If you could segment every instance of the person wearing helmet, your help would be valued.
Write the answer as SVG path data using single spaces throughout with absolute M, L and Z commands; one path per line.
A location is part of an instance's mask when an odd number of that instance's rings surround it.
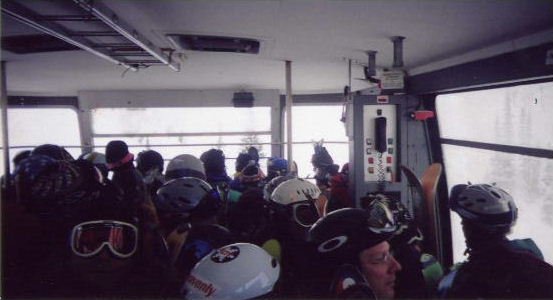
M 125 204 L 119 190 L 104 179 L 92 163 L 83 159 L 72 161 L 54 160 L 46 156 L 36 155 L 21 163 L 22 168 L 16 179 L 20 187 L 22 203 L 30 214 L 38 217 L 38 227 L 34 228 L 20 224 L 16 225 L 9 220 L 9 233 L 27 237 L 28 233 L 33 239 L 27 240 L 10 236 L 7 249 L 16 248 L 17 252 L 7 251 L 10 263 L 5 270 L 12 280 L 17 280 L 18 274 L 23 275 L 25 284 L 17 287 L 23 289 L 21 296 L 28 298 L 40 297 L 67 298 L 127 295 L 136 291 L 140 295 L 150 295 L 144 290 L 138 291 L 122 285 L 122 279 L 133 273 L 141 273 L 139 277 L 148 282 L 153 283 L 153 278 L 146 278 L 147 274 L 151 274 L 155 277 L 163 275 L 165 271 L 149 269 L 142 274 L 137 268 L 156 261 L 151 257 L 146 255 L 150 246 L 136 247 L 137 240 L 146 243 L 146 232 Z M 145 262 L 138 263 L 133 259 L 139 251 L 144 257 Z M 18 256 L 25 258 L 25 263 L 19 263 L 12 268 L 11 264 L 19 261 Z M 90 222 L 110 219 L 109 225 Z M 120 227 L 118 221 L 133 225 Z M 29 222 L 25 218 L 20 218 L 17 222 Z M 135 282 L 142 279 L 136 278 L 125 283 Z M 139 228 L 141 233 L 140 239 L 136 235 Z M 73 228 L 71 243 L 68 238 Z
M 429 254 L 422 252 L 422 243 L 423 237 L 421 232 L 416 225 L 408 210 L 399 200 L 383 194 L 369 194 L 360 201 L 366 204 L 366 208 L 371 214 L 374 210 L 379 211 L 384 207 L 392 213 L 393 217 L 397 224 L 397 230 L 392 238 L 388 241 L 392 247 L 396 260 L 402 265 L 402 270 L 397 273 L 397 279 L 395 291 L 398 298 L 426 298 L 434 294 L 439 280 L 443 274 L 441 267 L 437 261 Z M 438 278 L 429 277 L 430 274 L 434 275 Z M 436 270 L 435 274 L 429 270 Z M 424 268 L 422 261 L 426 262 Z M 432 259 L 433 264 L 429 263 Z
M 147 297 L 158 297 L 167 281 L 168 254 L 162 236 L 154 236 L 126 206 L 122 199 L 114 196 L 110 191 L 102 191 L 96 200 L 89 205 L 87 209 L 71 220 L 69 234 L 64 235 L 68 240 L 63 244 L 70 249 L 68 260 L 68 288 L 73 290 L 74 296 L 110 298 Z
M 157 197 L 153 200 L 160 217 L 160 224 L 166 235 L 168 235 L 180 226 L 184 224 L 209 224 L 216 223 L 216 216 L 220 205 L 220 201 L 216 191 L 206 182 L 201 179 L 193 177 L 183 177 L 170 180 L 157 190 Z
M 172 272 L 163 296 L 170 298 L 176 298 L 180 296 L 183 280 L 188 276 L 195 265 L 204 257 L 217 248 L 236 242 L 231 232 L 226 228 L 217 224 L 203 224 L 191 226 L 186 234 L 186 237 L 180 250 L 172 254 L 171 260 Z
M 188 154 L 183 154 L 177 156 L 170 161 L 167 167 L 165 175 L 165 179 L 168 180 L 174 179 L 182 177 L 193 177 L 198 178 L 204 180 L 206 179 L 206 175 L 204 166 L 201 160 L 192 155 Z
M 250 146 L 247 150 L 247 152 L 250 156 L 255 162 L 255 164 L 259 166 L 259 151 L 256 147 L 252 146 Z
M 289 175 L 282 176 L 278 176 L 272 179 L 267 183 L 265 185 L 263 188 L 263 196 L 266 201 L 270 201 L 271 200 L 271 196 L 274 190 L 277 186 L 286 181 L 295 178 L 297 178 L 297 176 L 289 174 Z
M 19 163 L 23 160 L 27 158 L 31 155 L 31 150 L 25 150 L 17 153 L 12 160 L 13 166 L 14 166 L 13 170 L 11 174 L 7 174 L 2 175 L 0 180 L 1 184 L 1 197 L 2 201 L 16 201 L 15 182 L 14 178 L 15 176 L 15 172 L 18 168 Z
M 227 184 L 231 181 L 231 178 L 227 175 L 225 163 L 225 156 L 222 150 L 213 148 L 201 154 L 200 159 L 204 164 L 206 175 L 206 181 L 214 187 L 218 186 L 224 183 Z
M 104 177 L 105 178 L 109 177 L 108 176 L 108 172 L 109 172 L 107 165 L 106 157 L 104 154 L 97 152 L 90 152 L 86 153 L 83 153 L 79 158 L 79 159 L 83 159 L 88 161 L 94 164 L 100 171 Z
M 328 182 L 329 183 L 330 193 L 328 208 L 329 212 L 337 209 L 349 207 L 353 207 L 353 202 L 349 194 L 349 163 L 345 163 L 343 166 L 341 171 L 336 173 L 330 174 Z
M 280 265 L 278 261 L 261 248 L 255 245 L 247 243 L 235 243 L 220 248 L 206 256 L 200 261 L 196 265 L 184 282 L 182 292 L 186 299 L 251 299 L 269 295 L 273 290 L 279 279 L 280 273 Z
M 545 262 L 536 255 L 526 249 L 520 248 L 506 237 L 517 220 L 518 210 L 513 198 L 504 190 L 494 185 L 484 184 L 460 184 L 452 188 L 449 202 L 451 210 L 457 213 L 462 218 L 462 225 L 467 247 L 468 260 L 444 277 L 440 283 L 438 293 L 440 297 L 447 298 L 553 298 L 553 267 Z
M 230 202 L 232 198 L 238 199 L 240 195 L 236 195 L 237 192 L 230 190 L 230 183 L 232 180 L 227 174 L 225 162 L 225 156 L 222 150 L 213 148 L 201 154 L 200 160 L 204 163 L 206 174 L 206 181 L 217 190 L 221 198 L 221 207 L 218 218 L 221 225 L 228 225 L 228 215 L 231 204 Z
M 310 271 L 313 269 L 311 265 L 312 249 L 306 241 L 308 230 L 317 220 L 325 214 L 325 209 L 326 199 L 317 186 L 310 182 L 299 178 L 293 178 L 283 182 L 274 189 L 269 202 L 269 208 L 271 209 L 274 229 L 274 238 L 278 243 L 278 248 L 282 252 L 275 255 L 280 256 L 283 269 L 281 292 L 287 296 L 302 296 L 305 292 L 306 287 L 304 280 L 311 277 Z
M 164 167 L 164 162 L 163 158 L 159 152 L 152 150 L 147 150 L 140 152 L 137 156 L 136 163 L 136 167 L 143 177 L 144 182 L 149 193 L 152 199 L 155 197 L 157 191 L 163 184 L 165 180 L 163 173 Z
M 239 202 L 243 195 L 250 192 L 254 194 L 262 193 L 262 189 L 264 184 L 264 180 L 265 176 L 255 159 L 249 153 L 240 153 L 237 159 L 236 164 L 237 173 L 235 173 L 234 179 L 230 181 L 224 209 L 222 213 L 221 221 L 226 225 L 229 225 L 230 219 L 233 218 L 232 214 L 235 214 L 236 210 L 234 206 Z
M 4 263 L 2 267 L 3 273 L 3 295 L 10 298 L 15 297 L 21 297 L 30 298 L 55 294 L 50 285 L 59 282 L 57 274 L 60 250 L 66 242 L 65 220 L 73 215 L 68 213 L 75 205 L 75 200 L 80 200 L 75 196 L 79 196 L 86 202 L 98 193 L 90 188 L 91 186 L 100 187 L 100 183 L 72 161 L 61 161 L 45 155 L 36 154 L 21 161 L 15 175 L 17 202 L 9 203 L 3 203 L 2 209 L 5 217 L 3 221 L 3 251 Z M 93 182 L 87 182 L 86 178 Z M 90 168 L 94 168 L 90 163 Z
M 275 220 L 279 227 L 285 229 L 287 236 L 296 240 L 304 241 L 308 230 L 313 223 L 326 214 L 325 205 L 325 199 L 320 190 L 317 186 L 306 180 L 299 178 L 293 178 L 282 183 L 275 188 L 271 196 L 270 206 L 275 213 Z
M 247 188 L 253 187 L 257 188 L 262 186 L 264 182 L 265 175 L 260 168 L 258 162 L 248 153 L 240 153 L 236 160 L 236 172 L 233 179 L 229 182 L 230 189 L 236 191 L 240 193 L 244 192 Z
M 261 246 L 267 241 L 274 237 L 270 211 L 268 206 L 268 202 L 263 198 L 263 193 L 261 189 L 247 189 L 241 196 L 238 202 L 234 203 L 229 212 L 228 227 L 231 232 L 237 237 L 238 241 L 243 242 L 252 243 Z
M 289 173 L 288 172 L 288 162 L 286 159 L 278 157 L 272 157 L 268 159 L 267 166 L 267 176 L 265 180 L 267 182 L 268 182 L 274 178 L 280 176 L 284 176 Z
M 164 169 L 164 160 L 161 154 L 154 150 L 145 150 L 140 152 L 137 156 L 136 162 L 136 166 L 139 172 L 145 177 L 150 171 L 157 170 L 158 174 L 162 174 Z
M 384 205 L 370 211 L 357 208 L 346 208 L 337 210 L 330 213 L 316 222 L 309 231 L 308 240 L 316 251 L 319 265 L 316 273 L 319 280 L 315 292 L 322 293 L 317 296 L 346 297 L 344 293 L 351 288 L 367 297 L 375 295 L 377 299 L 391 299 L 395 297 L 395 290 L 396 274 L 402 268 L 391 253 L 391 248 L 388 240 L 393 237 L 397 227 L 392 214 Z M 330 295 L 324 294 L 329 292 L 330 285 Z M 333 278 L 332 282 L 328 278 Z
M 52 144 L 45 144 L 38 146 L 32 150 L 31 155 L 45 155 L 57 160 L 66 160 L 70 161 L 74 160 L 74 159 L 68 151 L 64 148 L 60 146 Z
M 187 239 L 190 228 L 201 225 L 214 224 L 217 222 L 217 215 L 220 205 L 220 201 L 216 191 L 206 182 L 198 178 L 190 177 L 183 177 L 167 181 L 157 192 L 157 196 L 154 200 L 160 219 L 160 227 L 167 240 L 172 262 L 174 263 Z
M 349 167 L 345 164 L 342 172 L 339 172 L 339 165 L 335 164 L 332 158 L 325 147 L 322 146 L 322 143 L 317 143 L 314 147 L 315 153 L 313 154 L 311 162 L 315 171 L 316 184 L 326 196 L 329 200 L 328 205 L 328 212 L 338 209 L 348 207 L 353 207 L 353 202 L 350 197 L 348 189 L 349 173 Z
M 314 152 L 315 152 L 312 156 L 311 162 L 314 168 L 315 172 L 315 177 L 317 184 L 320 188 L 329 187 L 329 178 L 337 173 L 339 169 L 339 166 L 335 164 L 332 158 L 325 147 L 322 146 L 322 143 L 316 143 L 314 147 Z
M 117 140 L 113 140 L 108 143 L 106 147 L 106 161 L 109 170 L 113 172 L 112 182 L 123 192 L 124 198 L 128 208 L 137 212 L 138 212 L 138 206 L 147 201 L 146 187 L 143 181 L 142 175 L 136 169 L 133 163 L 134 155 L 129 152 L 127 144 L 123 141 Z

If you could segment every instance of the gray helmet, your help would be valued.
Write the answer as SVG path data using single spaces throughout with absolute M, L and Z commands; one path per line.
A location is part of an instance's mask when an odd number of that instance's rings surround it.
M 455 211 L 462 218 L 480 226 L 486 228 L 491 229 L 503 227 L 511 227 L 516 221 L 518 211 L 513 198 L 507 192 L 500 188 L 489 184 L 477 184 L 471 185 L 462 184 L 452 187 L 451 196 L 449 202 L 451 210 Z
M 204 208 L 215 211 L 217 210 L 218 198 L 216 191 L 206 182 L 198 178 L 190 177 L 184 177 L 175 179 L 169 181 L 157 190 L 157 196 L 154 201 L 157 209 L 161 212 L 181 215 L 184 218 L 190 217 L 194 213 L 198 212 L 199 208 Z

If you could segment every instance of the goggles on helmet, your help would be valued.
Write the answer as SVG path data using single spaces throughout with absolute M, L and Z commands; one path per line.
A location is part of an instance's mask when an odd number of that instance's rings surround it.
M 137 227 L 131 224 L 119 221 L 109 220 L 99 220 L 81 223 L 73 227 L 70 238 L 71 249 L 74 254 L 81 257 L 91 257 L 96 255 L 102 251 L 106 246 L 112 254 L 119 258 L 127 258 L 131 256 L 136 252 L 138 243 L 138 231 Z
M 368 224 L 371 231 L 378 234 L 383 233 L 388 233 L 395 232 L 398 228 L 397 221 L 396 223 L 394 214 L 387 205 L 382 201 L 376 200 L 371 202 L 368 208 L 369 215 Z
M 319 218 L 318 211 L 315 205 L 313 200 L 307 200 L 303 201 L 298 201 L 287 205 L 291 208 L 293 220 L 300 225 L 304 227 L 311 227 Z

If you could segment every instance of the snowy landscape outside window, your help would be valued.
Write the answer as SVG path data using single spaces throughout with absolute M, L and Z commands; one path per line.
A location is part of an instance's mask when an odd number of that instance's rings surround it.
M 345 126 L 340 120 L 342 112 L 342 105 L 297 105 L 292 107 L 292 122 L 293 158 L 298 166 L 298 173 L 299 177 L 314 177 L 313 167 L 311 163 L 311 158 L 314 153 L 314 142 L 324 140 L 324 145 L 336 164 L 341 167 L 349 161 L 348 139 L 345 132 Z M 287 153 L 287 147 L 285 143 L 284 153 Z M 286 135 L 284 141 L 288 141 Z M 284 131 L 286 134 L 286 127 Z
M 181 154 L 190 154 L 199 158 L 202 153 L 212 148 L 222 149 L 226 157 L 227 172 L 231 177 L 235 169 L 235 158 L 250 145 L 257 146 L 261 156 L 271 156 L 271 127 L 270 107 L 235 108 L 231 107 L 172 107 L 170 108 L 100 108 L 92 110 L 92 118 L 94 142 L 97 151 L 104 153 L 106 144 L 112 140 L 124 140 L 129 146 L 129 151 L 137 155 L 140 151 L 151 149 L 159 152 L 165 160 L 166 164 L 174 157 Z M 266 159 L 260 159 L 261 168 L 265 173 L 266 167 Z
M 38 108 L 8 108 L 8 134 L 10 150 L 9 153 L 10 164 L 15 155 L 24 150 L 31 150 L 35 147 L 42 144 L 54 144 L 65 147 L 72 156 L 76 158 L 81 154 L 81 144 L 77 112 L 73 108 L 63 107 L 42 107 Z M 5 170 L 3 158 L 1 164 L 2 175 Z M 13 165 L 11 165 L 9 170 L 13 172 Z
M 441 95 L 437 97 L 437 114 L 442 138 L 549 150 L 553 150 L 553 138 L 550 134 L 553 130 L 553 83 L 541 83 L 480 91 Z M 510 238 L 532 238 L 541 249 L 547 262 L 553 263 L 553 181 L 553 159 L 526 155 L 443 144 L 444 162 L 449 189 L 456 184 L 470 183 L 495 183 L 513 196 L 519 211 L 518 219 Z M 452 213 L 451 223 L 454 254 L 454 262 L 464 261 L 463 253 L 465 245 L 459 217 L 456 213 Z

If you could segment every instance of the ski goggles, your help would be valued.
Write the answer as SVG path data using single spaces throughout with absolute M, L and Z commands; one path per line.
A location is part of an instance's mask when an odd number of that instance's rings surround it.
M 398 226 L 393 212 L 384 201 L 376 200 L 369 204 L 367 209 L 369 213 L 369 217 L 368 221 L 369 229 L 373 232 L 378 234 L 383 233 L 392 233 L 398 230 Z
M 317 208 L 312 200 L 307 200 L 303 201 L 298 201 L 287 205 L 291 208 L 293 220 L 298 224 L 304 227 L 311 227 L 319 218 L 319 214 Z
M 119 258 L 127 258 L 131 256 L 136 252 L 138 244 L 138 231 L 137 227 L 131 224 L 119 221 L 109 220 L 99 220 L 81 223 L 75 226 L 72 230 L 70 240 L 71 249 L 74 254 L 81 257 L 91 257 L 97 255 L 105 248 L 109 249 L 112 254 Z

